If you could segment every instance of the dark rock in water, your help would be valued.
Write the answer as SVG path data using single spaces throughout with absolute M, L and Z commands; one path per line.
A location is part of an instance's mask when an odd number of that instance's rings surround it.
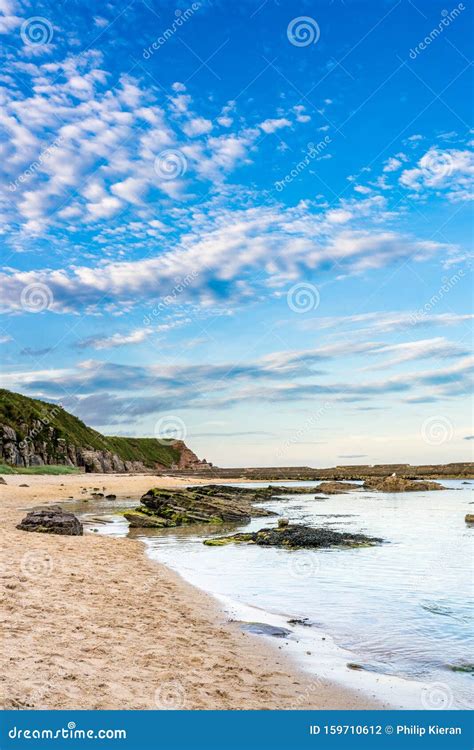
M 308 618 L 292 618 L 288 620 L 287 619 L 288 624 L 295 625 L 300 625 L 308 627 L 311 627 L 311 623 Z
M 208 546 L 223 546 L 230 543 L 249 543 L 264 546 L 274 546 L 289 549 L 312 548 L 325 548 L 335 546 L 354 547 L 371 546 L 384 541 L 379 538 L 369 537 L 362 534 L 353 534 L 345 532 L 338 532 L 325 528 L 314 528 L 296 524 L 281 528 L 265 528 L 256 532 L 240 533 L 230 536 L 207 539 L 203 543 Z
M 254 622 L 245 622 L 241 624 L 241 629 L 247 632 L 259 635 L 265 635 L 282 638 L 285 638 L 291 635 L 291 631 L 285 628 L 264 623 Z
M 442 490 L 446 488 L 437 482 L 431 481 L 417 481 L 391 476 L 383 478 L 371 478 L 366 480 L 363 485 L 364 489 L 390 493 L 398 492 L 417 491 L 427 491 Z
M 59 505 L 53 505 L 34 508 L 27 515 L 16 528 L 21 530 L 34 532 L 64 535 L 83 535 L 83 527 L 77 518 L 73 513 L 65 512 Z
M 278 527 L 280 528 L 284 528 L 288 526 L 289 524 L 289 519 L 284 517 L 283 517 L 278 520 Z
M 366 668 L 362 665 L 357 663 L 350 662 L 346 664 L 348 668 L 354 670 L 363 670 Z
M 470 524 L 474 523 L 474 514 L 466 514 L 465 518 L 465 522 L 469 524 Z
M 328 495 L 337 494 L 342 494 L 348 492 L 349 490 L 360 489 L 360 485 L 354 483 L 333 481 L 322 481 L 316 489 L 320 492 L 324 493 Z
M 470 664 L 468 663 L 466 664 L 450 665 L 449 668 L 451 671 L 465 673 L 470 674 L 474 674 L 474 664 Z
M 91 496 L 92 496 L 93 499 L 100 499 L 104 497 L 104 494 L 100 492 L 93 492 Z
M 116 500 L 116 495 L 114 494 L 109 494 L 105 495 L 105 497 L 106 500 L 110 500 L 112 501 Z

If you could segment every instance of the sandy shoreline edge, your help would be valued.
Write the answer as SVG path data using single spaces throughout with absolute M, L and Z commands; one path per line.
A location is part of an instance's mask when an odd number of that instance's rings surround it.
M 15 527 L 27 508 L 44 503 L 64 501 L 71 496 L 79 497 L 81 488 L 105 487 L 111 493 L 139 496 L 151 486 L 176 487 L 210 481 L 163 477 L 90 474 L 61 476 L 5 475 L 6 485 L 0 485 L 0 526 L 3 588 L 1 615 L 4 636 L 0 659 L 1 704 L 4 708 L 69 709 L 362 709 L 387 707 L 374 696 L 302 673 L 278 648 L 261 639 L 244 633 L 228 622 L 218 602 L 165 566 L 148 559 L 143 542 L 88 534 L 80 538 L 21 533 Z

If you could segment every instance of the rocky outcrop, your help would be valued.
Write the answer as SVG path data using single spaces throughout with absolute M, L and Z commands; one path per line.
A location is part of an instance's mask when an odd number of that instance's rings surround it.
M 388 464 L 371 466 L 367 465 L 351 465 L 320 469 L 302 466 L 278 467 L 228 468 L 214 467 L 210 469 L 201 468 L 200 473 L 204 476 L 238 480 L 243 477 L 251 481 L 274 481 L 297 480 L 306 481 L 329 480 L 358 480 L 363 481 L 371 477 L 378 477 L 382 479 L 394 473 L 402 478 L 415 479 L 440 479 L 444 478 L 461 479 L 474 478 L 474 462 L 433 465 Z M 185 476 L 190 473 L 185 470 L 176 470 L 173 474 Z
M 313 548 L 324 548 L 337 546 L 348 547 L 363 547 L 370 546 L 383 542 L 380 538 L 366 536 L 361 534 L 352 534 L 345 532 L 338 532 L 325 528 L 314 528 L 296 524 L 262 529 L 256 532 L 235 534 L 230 536 L 213 538 L 205 540 L 204 544 L 208 546 L 222 546 L 231 543 L 246 543 L 290 549 Z
M 184 490 L 169 490 L 154 488 L 141 497 L 141 506 L 132 511 L 127 511 L 124 515 L 132 527 L 170 527 L 196 523 L 206 523 L 217 524 L 225 522 L 247 523 L 252 516 L 257 517 L 271 516 L 275 514 L 261 507 L 258 503 L 290 494 L 315 494 L 315 488 L 272 486 L 257 488 L 237 487 L 226 485 L 189 486 Z
M 247 499 L 249 503 L 258 502 L 277 498 L 282 496 L 305 494 L 315 495 L 317 488 L 311 487 L 290 487 L 274 485 L 269 485 L 266 487 L 253 488 L 249 487 L 239 487 L 228 485 L 221 485 L 214 484 L 210 485 L 193 486 L 188 489 L 198 492 L 202 495 L 228 497 L 237 497 L 241 499 Z
M 124 461 L 117 455 L 109 451 L 103 451 L 84 449 L 79 449 L 79 463 L 74 465 L 83 466 L 86 472 L 99 473 L 145 473 L 150 470 L 142 462 L 136 461 Z
M 170 468 L 173 470 L 194 470 L 198 471 L 202 469 L 212 469 L 213 464 L 208 462 L 204 459 L 200 460 L 194 452 L 186 446 L 186 444 L 181 440 L 175 440 L 172 444 L 179 452 L 179 461 Z
M 438 483 L 431 481 L 416 481 L 399 477 L 394 477 L 390 476 L 382 479 L 370 479 L 365 481 L 363 487 L 369 490 L 390 493 L 416 491 L 433 491 L 447 489 Z
M 52 465 L 62 465 L 79 468 L 86 472 L 97 473 L 143 473 L 166 470 L 165 466 L 155 461 L 151 467 L 138 460 L 124 460 L 117 454 L 109 450 L 94 449 L 87 446 L 79 446 L 67 442 L 52 425 L 46 424 L 39 419 L 28 423 L 19 424 L 18 432 L 8 425 L 0 424 L 0 462 L 17 467 Z M 199 460 L 195 454 L 187 448 L 183 441 L 175 441 L 173 445 L 177 451 L 180 468 L 190 468 L 209 465 Z
M 73 513 L 65 512 L 59 505 L 52 505 L 50 506 L 38 507 L 29 512 L 16 528 L 24 531 L 64 535 L 83 535 L 83 527 L 77 518 Z
M 254 502 L 271 497 L 274 490 L 269 488 L 257 489 L 230 487 L 223 485 L 210 485 L 206 486 L 189 487 L 184 490 L 169 490 L 157 488 L 150 489 L 141 499 L 142 505 L 133 511 L 125 512 L 124 516 L 132 527 L 148 526 L 169 527 L 198 523 L 220 524 L 226 522 L 246 523 L 250 521 L 251 516 L 270 516 L 275 514 L 267 510 L 253 506 Z
M 360 485 L 352 483 L 347 482 L 329 481 L 322 481 L 316 489 L 320 492 L 328 495 L 337 494 L 343 494 L 350 490 L 360 489 Z

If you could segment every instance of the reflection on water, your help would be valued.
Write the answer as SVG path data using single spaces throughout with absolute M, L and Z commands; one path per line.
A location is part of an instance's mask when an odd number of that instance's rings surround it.
M 232 545 L 214 548 L 202 545 L 202 538 L 277 524 L 275 518 L 255 519 L 246 526 L 227 524 L 216 529 L 205 526 L 161 530 L 128 529 L 124 517 L 113 515 L 117 508 L 136 507 L 136 500 L 100 501 L 74 507 L 88 518 L 108 519 L 111 523 L 96 526 L 101 533 L 132 536 L 146 541 L 152 556 L 180 572 L 185 578 L 212 593 L 289 618 L 308 618 L 313 625 L 330 634 L 339 645 L 353 652 L 359 662 L 372 670 L 448 685 L 454 696 L 455 705 L 468 705 L 472 678 L 468 670 L 473 661 L 472 612 L 472 540 L 474 529 L 465 524 L 464 517 L 469 510 L 471 486 L 455 481 L 443 482 L 449 489 L 439 492 L 383 494 L 360 491 L 343 495 L 334 495 L 321 502 L 310 496 L 290 496 L 261 504 L 297 522 L 383 537 L 386 544 L 372 548 L 286 551 L 278 549 Z

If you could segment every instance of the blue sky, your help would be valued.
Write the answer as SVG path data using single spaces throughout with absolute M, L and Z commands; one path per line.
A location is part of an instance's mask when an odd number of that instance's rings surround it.
M 64 405 L 93 426 L 109 434 L 180 436 L 200 455 L 220 465 L 319 465 L 408 461 L 413 463 L 469 460 L 472 449 L 469 393 L 472 369 L 472 157 L 470 36 L 472 32 L 472 5 L 432 1 L 222 2 L 22 2 L 0 0 L 3 47 L 1 135 L 2 161 L 2 322 L 0 332 L 4 387 Z

